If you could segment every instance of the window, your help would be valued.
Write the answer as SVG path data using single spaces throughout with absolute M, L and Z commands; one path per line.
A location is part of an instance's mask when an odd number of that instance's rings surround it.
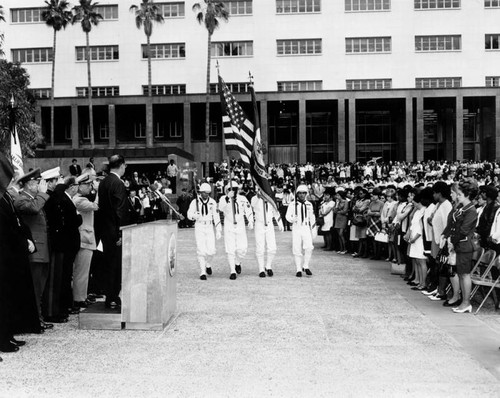
M 390 0 L 345 0 L 345 12 L 372 11 L 387 11 L 391 9 L 391 4 Z
M 92 87 L 92 96 L 95 97 L 102 97 L 119 96 L 119 87 L 117 86 L 103 86 L 99 87 Z M 79 97 L 87 97 L 88 95 L 88 87 L 77 87 L 76 89 L 78 98 Z
M 485 80 L 486 86 L 487 87 L 499 87 L 500 85 L 500 76 L 487 76 Z
M 253 56 L 253 41 L 242 41 L 240 42 L 213 42 L 211 48 L 212 52 L 212 56 L 217 57 L 236 57 Z
M 454 88 L 461 87 L 461 77 L 441 77 L 437 78 L 416 78 L 416 88 Z
M 500 0 L 485 0 L 484 3 L 485 8 L 500 8 Z
M 277 88 L 278 92 L 299 91 L 318 91 L 322 90 L 322 80 L 316 81 L 277 81 Z
M 363 38 L 345 38 L 346 46 L 346 54 L 355 53 L 387 53 L 391 52 L 391 37 L 367 37 Z
M 117 20 L 118 18 L 118 5 L 99 5 L 96 7 L 97 13 L 98 13 L 102 16 L 103 20 Z
M 276 12 L 279 14 L 286 14 L 309 13 L 317 13 L 321 11 L 321 4 L 320 0 L 276 0 Z
M 133 127 L 134 133 L 134 138 L 146 138 L 146 126 L 141 123 L 134 123 Z
M 352 80 L 346 80 L 346 90 L 373 90 L 392 89 L 392 79 L 354 79 Z
M 11 9 L 11 21 L 13 24 L 20 23 L 39 23 L 44 22 L 41 15 L 45 8 L 36 7 L 38 8 L 27 8 Z
M 31 89 L 31 91 L 34 97 L 38 99 L 47 99 L 51 97 L 51 89 L 49 88 L 33 88 L 35 89 Z
M 460 0 L 414 0 L 414 10 L 422 10 L 443 9 L 459 9 L 461 5 L 460 4 Z
M 230 83 L 226 82 L 226 84 L 231 92 L 234 93 L 245 93 L 249 92 L 249 83 L 241 82 L 236 82 Z M 219 89 L 219 84 L 217 83 L 212 83 L 214 84 L 210 84 L 210 92 L 214 94 L 220 92 Z
M 322 39 L 291 39 L 289 40 L 277 40 L 277 55 L 307 55 L 322 54 Z
M 185 15 L 185 6 L 184 2 L 174 2 L 170 3 L 157 3 L 157 5 L 160 9 L 164 18 L 177 18 L 184 17 Z
M 118 45 L 109 45 L 107 46 L 90 46 L 90 59 L 93 61 L 100 61 L 119 60 L 119 49 Z M 86 46 L 80 46 L 76 48 L 76 61 L 86 61 Z
M 178 84 L 176 85 L 152 85 L 152 95 L 155 96 L 181 95 L 186 93 L 186 84 Z M 143 84 L 143 95 L 148 95 L 148 86 Z
M 486 34 L 485 37 L 485 49 L 488 50 L 496 50 L 500 49 L 499 44 L 500 34 Z
M 415 51 L 420 52 L 429 52 L 452 51 L 461 51 L 461 35 L 440 35 L 438 36 L 415 36 Z
M 229 11 L 230 15 L 252 15 L 253 11 L 253 4 L 252 0 L 228 0 L 230 1 L 225 1 L 224 4 L 226 5 L 226 9 Z
M 181 58 L 185 58 L 185 43 L 167 43 L 163 44 L 150 44 L 151 58 L 154 59 L 160 59 Z M 142 55 L 143 59 L 147 59 L 147 45 L 142 45 Z
M 27 63 L 44 63 L 52 61 L 53 52 L 51 47 L 47 48 L 41 48 L 19 49 L 11 49 L 12 58 L 12 62 Z

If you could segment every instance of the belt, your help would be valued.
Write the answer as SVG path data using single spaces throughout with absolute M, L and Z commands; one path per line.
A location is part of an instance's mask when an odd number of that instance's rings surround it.
M 196 220 L 196 224 L 207 225 L 211 225 L 214 223 L 211 221 L 202 221 L 198 220 L 197 222 Z

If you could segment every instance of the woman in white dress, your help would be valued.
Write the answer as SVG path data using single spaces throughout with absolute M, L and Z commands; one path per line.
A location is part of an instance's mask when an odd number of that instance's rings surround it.
M 328 186 L 323 194 L 323 201 L 321 204 L 319 211 L 319 215 L 323 217 L 324 223 L 320 228 L 323 234 L 324 240 L 324 245 L 323 249 L 328 251 L 334 250 L 333 243 L 333 233 L 332 229 L 334 225 L 333 210 L 335 206 L 335 201 L 333 200 L 333 196 L 334 190 Z
M 409 256 L 412 260 L 415 273 L 415 279 L 419 284 L 411 289 L 415 290 L 424 290 L 426 286 L 427 266 L 426 256 L 425 256 L 424 251 L 423 226 L 425 210 L 428 204 L 427 202 L 420 192 L 413 197 L 413 202 L 416 209 L 414 213 L 407 233 L 405 237 L 409 245 Z

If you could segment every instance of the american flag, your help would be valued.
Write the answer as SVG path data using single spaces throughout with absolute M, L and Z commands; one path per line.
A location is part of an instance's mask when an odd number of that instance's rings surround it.
M 250 161 L 254 144 L 255 132 L 253 123 L 248 119 L 243 110 L 234 97 L 221 77 L 219 75 L 219 83 L 222 108 L 223 131 L 226 148 L 229 151 L 233 150 L 239 152 L 245 168 L 250 168 Z

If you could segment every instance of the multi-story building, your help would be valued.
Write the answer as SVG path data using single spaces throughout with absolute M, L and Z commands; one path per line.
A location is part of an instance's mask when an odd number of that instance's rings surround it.
M 364 160 L 381 155 L 387 160 L 461 159 L 500 159 L 500 0 L 226 0 L 231 18 L 214 33 L 212 45 L 210 159 L 216 163 L 223 156 L 221 112 L 217 86 L 217 62 L 221 74 L 245 109 L 251 109 L 247 92 L 249 70 L 253 76 L 259 104 L 262 132 L 269 162 L 311 162 Z M 147 95 L 147 64 L 144 32 L 136 28 L 133 14 L 128 9 L 140 0 L 100 0 L 99 5 L 103 20 L 90 33 L 95 136 L 95 154 L 107 148 L 122 150 L 141 161 L 161 156 L 174 150 L 192 154 L 196 160 L 203 161 L 205 154 L 204 137 L 207 31 L 199 25 L 192 10 L 193 1 L 157 1 L 165 19 L 163 24 L 154 26 L 151 41 L 153 96 L 151 101 Z M 57 34 L 55 90 L 55 134 L 53 146 L 50 139 L 50 97 L 53 30 L 40 19 L 43 0 L 7 0 L 3 2 L 5 14 L 5 52 L 8 59 L 21 62 L 31 75 L 31 86 L 39 99 L 39 122 L 47 139 L 46 149 L 38 152 L 40 157 L 57 158 L 91 153 L 88 123 L 85 35 L 77 24 Z M 152 126 L 152 137 L 145 137 L 149 122 Z

